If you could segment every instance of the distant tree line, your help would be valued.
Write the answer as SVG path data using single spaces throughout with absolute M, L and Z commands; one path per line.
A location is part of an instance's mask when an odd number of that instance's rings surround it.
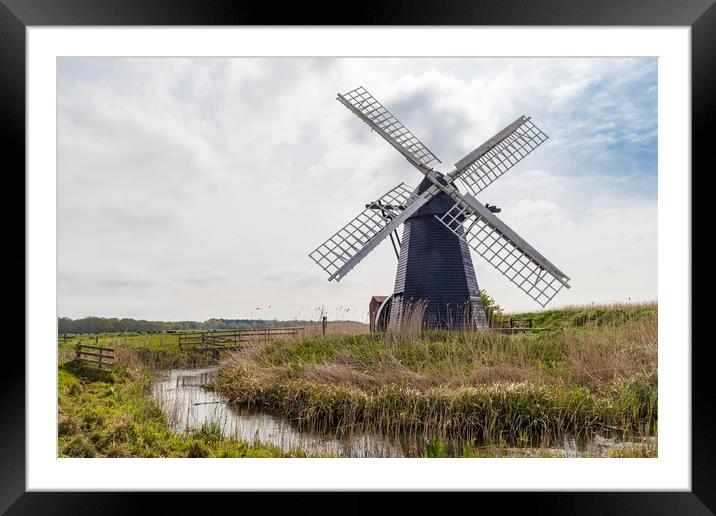
M 291 326 L 301 326 L 316 321 L 280 320 L 236 319 L 221 319 L 213 318 L 203 322 L 195 321 L 155 321 L 139 320 L 128 318 L 117 318 L 87 317 L 80 319 L 73 319 L 66 317 L 58 317 L 58 334 L 116 333 L 135 332 L 160 332 L 198 330 L 213 330 L 256 329 Z

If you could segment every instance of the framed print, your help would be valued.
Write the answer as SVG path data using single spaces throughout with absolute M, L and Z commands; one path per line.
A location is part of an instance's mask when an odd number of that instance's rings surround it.
M 550 514 L 573 511 L 705 514 L 714 510 L 713 393 L 704 346 L 692 344 L 691 170 L 703 163 L 713 106 L 715 8 L 708 2 L 561 5 L 442 6 L 393 4 L 361 13 L 349 26 L 290 9 L 276 13 L 251 5 L 153 2 L 137 10 L 112 1 L 88 8 L 79 2 L 2 2 L 3 131 L 17 189 L 26 191 L 26 233 L 11 224 L 8 232 L 24 245 L 4 259 L 8 268 L 25 270 L 25 348 L 10 343 L 3 436 L 2 507 L 10 512 L 128 511 L 143 504 L 133 496 L 82 491 L 401 491 L 458 491 L 513 500 Z M 6 220 L 19 209 L 9 201 Z

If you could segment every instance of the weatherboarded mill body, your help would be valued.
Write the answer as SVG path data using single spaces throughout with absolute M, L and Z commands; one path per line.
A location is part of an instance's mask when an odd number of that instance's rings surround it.
M 541 306 L 545 306 L 564 287 L 569 288 L 568 277 L 495 215 L 500 209 L 480 202 L 474 197 L 545 141 L 548 137 L 525 116 L 520 117 L 456 163 L 453 171 L 443 174 L 433 169 L 431 164 L 440 160 L 363 87 L 348 92 L 337 99 L 404 156 L 425 177 L 416 189 L 401 183 L 373 202 L 369 203 L 362 212 L 308 255 L 329 274 L 329 280 L 339 281 L 383 240 L 389 237 L 399 260 L 393 295 L 381 302 L 371 303 L 371 329 L 375 331 L 401 331 L 408 326 L 415 328 L 481 329 L 487 326 L 485 313 L 470 253 L 471 248 Z M 402 243 L 397 232 L 402 224 L 403 228 Z
M 419 319 L 423 325 L 431 328 L 458 329 L 466 327 L 482 328 L 487 326 L 485 310 L 480 297 L 476 276 L 467 242 L 448 229 L 438 218 L 444 216 L 455 203 L 445 193 L 439 193 L 405 221 L 390 312 L 386 327 L 388 331 L 399 330 L 403 322 L 415 324 L 415 320 Z M 418 188 L 418 196 L 432 186 L 432 182 L 425 178 Z

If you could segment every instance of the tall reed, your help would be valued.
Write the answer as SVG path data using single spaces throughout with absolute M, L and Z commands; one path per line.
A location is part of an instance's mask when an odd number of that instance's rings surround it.
M 400 331 L 389 335 L 327 336 L 288 342 L 275 342 L 237 353 L 223 363 L 216 380 L 216 388 L 238 403 L 254 406 L 288 416 L 305 428 L 341 430 L 356 427 L 382 432 L 414 432 L 442 436 L 456 435 L 491 442 L 555 442 L 566 435 L 581 437 L 596 433 L 654 434 L 657 418 L 657 318 L 631 319 L 623 322 L 514 335 L 493 332 L 419 331 L 414 317 Z

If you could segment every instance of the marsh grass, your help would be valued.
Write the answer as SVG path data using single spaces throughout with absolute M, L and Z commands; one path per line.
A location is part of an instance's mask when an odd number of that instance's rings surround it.
M 397 337 L 403 340 L 410 340 L 418 338 L 422 332 L 424 321 L 424 315 L 427 308 L 427 303 L 422 300 L 409 300 L 404 302 L 399 315 L 400 320 L 397 328 L 389 328 L 389 337 Z
M 509 336 L 495 331 L 423 331 L 418 317 L 409 317 L 401 331 L 388 334 L 365 334 L 367 325 L 334 321 L 324 338 L 319 324 L 310 327 L 303 338 L 263 343 L 225 357 L 212 386 L 237 404 L 285 416 L 302 429 L 348 435 L 354 430 L 397 438 L 412 436 L 410 456 L 570 456 L 566 439 L 587 442 L 595 435 L 636 442 L 608 449 L 609 457 L 655 457 L 658 420 L 657 387 L 657 305 L 653 304 L 576 307 L 514 315 L 546 330 Z M 171 410 L 165 413 L 151 396 L 152 371 L 209 364 L 212 360 L 205 355 L 193 355 L 179 348 L 176 334 L 110 335 L 99 335 L 99 345 L 115 347 L 115 371 L 101 377 L 72 364 L 74 342 L 95 343 L 91 336 L 78 336 L 59 341 L 59 399 L 58 440 L 60 456 L 138 457 L 305 456 L 301 450 L 287 452 L 256 442 L 217 437 L 217 428 L 209 426 L 177 434 L 170 429 Z
M 141 359 L 129 359 L 125 356 L 126 361 L 109 373 L 98 374 L 72 362 L 61 363 L 58 369 L 58 457 L 283 457 L 306 456 L 303 451 L 285 452 L 275 446 L 223 437 L 218 425 L 206 424 L 183 433 L 176 433 L 171 430 L 166 415 L 151 396 L 152 375 L 141 364 Z
M 356 428 L 383 434 L 413 433 L 443 440 L 458 437 L 464 442 L 546 447 L 562 442 L 566 436 L 582 441 L 598 434 L 623 438 L 653 435 L 657 424 L 657 313 L 656 306 L 573 308 L 559 319 L 555 315 L 543 316 L 542 322 L 550 320 L 551 330 L 510 336 L 495 332 L 416 331 L 415 326 L 387 335 L 335 335 L 269 343 L 236 353 L 225 361 L 216 378 L 214 387 L 237 403 L 284 415 L 303 428 L 324 431 Z

